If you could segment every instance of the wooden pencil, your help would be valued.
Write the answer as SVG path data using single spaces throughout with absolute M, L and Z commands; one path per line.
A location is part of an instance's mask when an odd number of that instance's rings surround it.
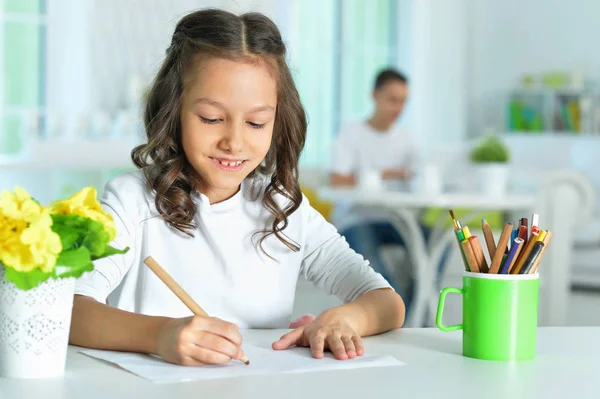
M 509 241 L 511 237 L 513 226 L 511 223 L 506 223 L 503 229 L 497 245 L 489 272 L 489 273 L 494 274 L 498 274 L 501 264 L 504 253 Z
M 552 231 L 547 231 L 546 235 L 544 238 L 543 243 L 544 241 L 544 246 L 539 256 L 538 256 L 529 273 L 532 274 L 536 272 L 543 257 L 545 252 L 547 249 L 549 245 L 552 238 Z
M 491 262 L 494 256 L 496 248 L 495 240 L 494 239 L 492 230 L 486 219 L 482 219 L 482 228 L 485 240 L 489 255 L 490 262 Z
M 484 273 L 488 273 L 489 268 L 484 255 L 479 238 L 476 236 L 472 236 L 469 238 L 469 242 L 473 251 L 480 272 Z
M 475 255 L 471 246 L 471 245 L 468 240 L 465 240 L 461 242 L 461 246 L 465 255 L 466 260 L 468 264 L 470 272 L 479 273 L 480 271 Z
M 151 256 L 149 256 L 143 261 L 167 286 L 196 316 L 209 317 L 208 315 L 191 297 Z M 240 360 L 246 364 L 250 364 L 248 358 L 243 354 Z

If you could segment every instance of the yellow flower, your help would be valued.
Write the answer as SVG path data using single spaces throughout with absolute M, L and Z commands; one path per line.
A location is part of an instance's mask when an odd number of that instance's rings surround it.
M 62 250 L 60 238 L 51 228 L 52 220 L 48 211 L 43 209 L 24 189 L 17 187 L 14 192 L 4 191 L 0 196 L 0 261 L 6 266 L 21 272 L 28 272 L 34 269 L 38 268 L 45 272 L 53 271 L 58 256 Z
M 102 223 L 105 230 L 109 235 L 109 241 L 112 241 L 116 235 L 116 228 L 112 216 L 105 212 L 97 199 L 97 193 L 95 187 L 86 187 L 81 190 L 69 198 L 59 201 L 54 202 L 50 207 L 50 213 L 64 215 L 74 214 Z

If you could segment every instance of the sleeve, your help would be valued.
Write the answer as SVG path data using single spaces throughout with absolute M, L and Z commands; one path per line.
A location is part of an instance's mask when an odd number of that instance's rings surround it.
M 380 274 L 376 272 L 364 258 L 352 250 L 344 238 L 339 234 L 334 226 L 326 221 L 320 213 L 310 206 L 307 199 L 303 197 L 304 219 L 305 227 L 304 256 L 301 266 L 301 274 L 316 287 L 328 293 L 336 296 L 345 303 L 353 301 L 369 291 L 382 288 L 393 288 Z
M 332 163 L 331 172 L 340 174 L 341 175 L 350 175 L 356 172 L 357 166 L 356 161 L 357 161 L 355 145 L 352 132 L 347 128 L 341 130 L 333 145 Z
M 128 192 L 125 188 L 116 183 L 110 182 L 106 184 L 104 197 L 100 201 L 103 209 L 113 217 L 116 227 L 117 235 L 110 245 L 118 249 L 131 248 L 125 255 L 115 255 L 94 261 L 94 270 L 83 274 L 80 278 L 76 280 L 75 293 L 90 297 L 102 303 L 106 303 L 108 295 L 119 285 L 133 263 L 135 251 L 134 245 L 135 239 L 135 231 L 132 214 L 127 212 L 119 193 Z

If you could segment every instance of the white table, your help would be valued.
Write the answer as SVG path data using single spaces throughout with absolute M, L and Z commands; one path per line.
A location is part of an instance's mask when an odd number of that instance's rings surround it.
M 572 230 L 580 219 L 591 213 L 593 202 L 593 191 L 589 183 L 579 175 L 566 172 L 555 174 L 539 187 L 537 192 L 529 194 L 508 194 L 502 197 L 490 197 L 476 192 L 446 193 L 435 195 L 409 190 L 392 190 L 370 191 L 358 188 L 341 188 L 323 187 L 318 190 L 318 195 L 325 200 L 334 202 L 343 201 L 362 206 L 377 207 L 389 212 L 392 221 L 408 242 L 408 253 L 415 271 L 416 284 L 411 313 L 406 324 L 412 327 L 433 326 L 437 298 L 435 283 L 437 267 L 447 245 L 455 239 L 452 229 L 448 229 L 442 234 L 434 234 L 430 247 L 426 245 L 424 235 L 418 224 L 418 211 L 428 208 L 468 208 L 478 212 L 493 211 L 517 212 L 524 217 L 530 216 L 533 211 L 541 216 L 540 223 L 546 229 L 552 230 L 554 234 L 553 240 L 546 253 L 540 272 L 541 291 L 540 296 L 540 325 L 565 325 L 570 291 L 570 272 L 572 256 Z M 425 320 L 428 310 L 431 317 Z M 471 228 L 477 227 L 471 223 Z
M 537 356 L 534 360 L 522 362 L 492 362 L 461 357 L 461 332 L 444 333 L 436 329 L 402 329 L 365 339 L 367 354 L 391 355 L 404 362 L 406 366 L 294 374 L 246 377 L 237 379 L 167 384 L 155 384 L 112 365 L 83 355 L 71 347 L 68 354 L 66 375 L 62 378 L 43 380 L 14 380 L 0 379 L 0 398 L 5 399 L 109 399 L 243 398 L 279 399 L 310 398 L 466 398 L 598 398 L 598 389 L 600 346 L 600 327 L 568 328 L 538 328 Z M 283 334 L 281 330 L 248 331 L 244 338 L 249 342 L 270 342 Z

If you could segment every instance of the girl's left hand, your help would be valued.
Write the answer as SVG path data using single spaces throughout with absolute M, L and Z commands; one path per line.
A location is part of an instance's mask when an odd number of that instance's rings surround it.
M 289 333 L 284 335 L 272 345 L 273 349 L 278 350 L 286 349 L 292 346 L 310 347 L 314 358 L 322 358 L 324 355 L 324 350 L 329 349 L 337 359 L 342 360 L 351 359 L 364 354 L 364 347 L 361 337 L 344 317 L 335 311 L 331 310 L 322 314 L 307 325 L 299 327 Z

